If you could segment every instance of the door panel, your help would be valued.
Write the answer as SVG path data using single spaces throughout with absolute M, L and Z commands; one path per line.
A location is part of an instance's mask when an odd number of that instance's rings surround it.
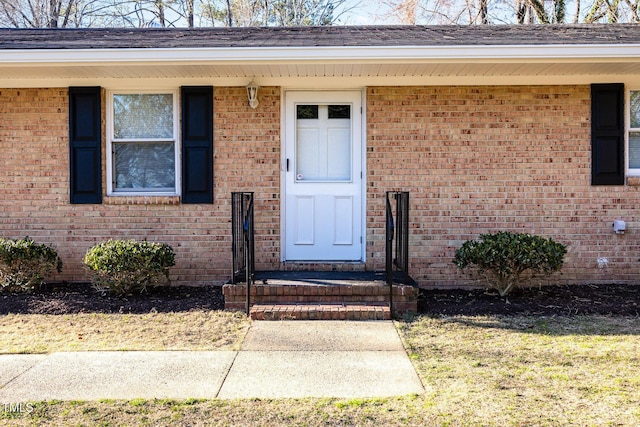
M 330 179 L 346 181 L 351 179 L 351 158 L 350 129 L 329 129 L 328 133 L 327 160 L 327 177 Z
M 359 261 L 364 259 L 363 242 L 362 158 L 363 150 L 361 102 L 361 92 L 292 92 L 285 93 L 285 138 L 284 147 L 286 168 L 284 183 L 284 260 L 315 261 Z
M 334 198 L 334 239 L 333 245 L 353 245 L 353 231 L 355 224 L 353 224 L 353 197 L 349 196 L 340 196 Z
M 321 154 L 319 144 L 319 133 L 317 129 L 307 129 L 301 130 L 299 129 L 297 134 L 298 142 L 296 172 L 297 180 L 317 178 L 320 174 L 320 163 L 319 158 Z
M 314 196 L 295 196 L 295 203 L 296 206 L 294 222 L 295 220 L 295 245 L 313 245 L 315 241 L 314 231 L 315 227 L 315 219 Z

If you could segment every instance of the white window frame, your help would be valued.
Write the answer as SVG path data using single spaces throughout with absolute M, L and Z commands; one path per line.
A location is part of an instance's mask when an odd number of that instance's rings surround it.
M 627 175 L 632 176 L 640 176 L 640 168 L 630 168 L 630 133 L 636 133 L 640 134 L 640 128 L 631 128 L 631 92 L 640 92 L 640 87 L 631 87 L 626 91 L 625 96 L 625 142 L 625 155 L 626 161 Z
M 106 160 L 107 166 L 106 172 L 107 180 L 107 196 L 180 196 L 181 184 L 181 160 L 180 156 L 181 152 L 180 131 L 179 90 L 172 87 L 172 89 L 144 90 L 107 90 L 107 113 L 106 111 L 107 129 Z M 175 166 L 175 187 L 173 191 L 150 191 L 146 190 L 138 191 L 116 190 L 114 183 L 114 150 L 113 143 L 119 141 L 114 141 L 114 95 L 126 95 L 127 94 L 171 94 L 173 101 L 173 137 L 175 158 L 174 162 Z M 144 141 L 153 142 L 169 142 L 172 140 L 164 139 L 149 139 Z

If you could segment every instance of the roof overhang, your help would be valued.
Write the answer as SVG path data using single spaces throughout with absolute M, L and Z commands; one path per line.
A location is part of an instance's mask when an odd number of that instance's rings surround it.
M 189 84 L 244 85 L 253 79 L 259 84 L 292 87 L 325 87 L 391 85 L 489 84 L 578 84 L 612 81 L 640 82 L 640 44 L 555 45 L 410 46 L 338 46 L 280 47 L 152 48 L 108 49 L 27 49 L 3 50 L 0 56 L 0 87 L 61 87 L 74 85 L 127 86 L 172 86 Z

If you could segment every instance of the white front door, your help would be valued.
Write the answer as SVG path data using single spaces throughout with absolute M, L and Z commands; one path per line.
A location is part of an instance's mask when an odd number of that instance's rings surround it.
M 289 261 L 362 261 L 364 255 L 362 186 L 363 180 L 362 155 L 363 151 L 361 98 L 363 93 L 354 91 L 334 92 L 298 92 L 292 91 L 285 94 L 285 175 L 284 260 Z

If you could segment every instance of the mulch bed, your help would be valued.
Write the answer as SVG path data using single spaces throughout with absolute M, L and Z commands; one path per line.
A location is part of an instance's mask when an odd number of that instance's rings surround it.
M 476 289 L 421 290 L 418 307 L 420 313 L 430 315 L 582 315 L 590 314 L 636 316 L 640 315 L 640 285 L 575 285 L 571 286 L 551 286 L 539 288 L 517 289 L 507 298 L 501 298 L 494 292 Z M 199 287 L 165 287 L 151 288 L 147 294 L 140 296 L 121 297 L 101 294 L 93 289 L 90 284 L 45 284 L 38 291 L 31 294 L 0 294 L 0 314 L 17 313 L 44 314 L 93 313 L 128 313 L 177 312 L 193 310 L 220 310 L 225 309 L 221 286 Z
M 431 315 L 601 315 L 636 316 L 640 315 L 640 286 L 634 285 L 605 284 L 597 285 L 551 286 L 517 289 L 505 298 L 500 298 L 496 291 L 451 289 L 447 290 L 422 290 L 419 298 L 418 309 L 420 313 Z
M 100 313 L 138 313 L 161 312 L 179 312 L 193 310 L 219 310 L 224 309 L 224 300 L 221 287 L 217 286 L 197 287 L 151 287 L 145 295 L 121 297 L 97 292 L 90 284 L 64 283 L 43 285 L 38 291 L 30 294 L 10 294 L 0 295 L 0 314 L 16 313 L 41 314 Z

